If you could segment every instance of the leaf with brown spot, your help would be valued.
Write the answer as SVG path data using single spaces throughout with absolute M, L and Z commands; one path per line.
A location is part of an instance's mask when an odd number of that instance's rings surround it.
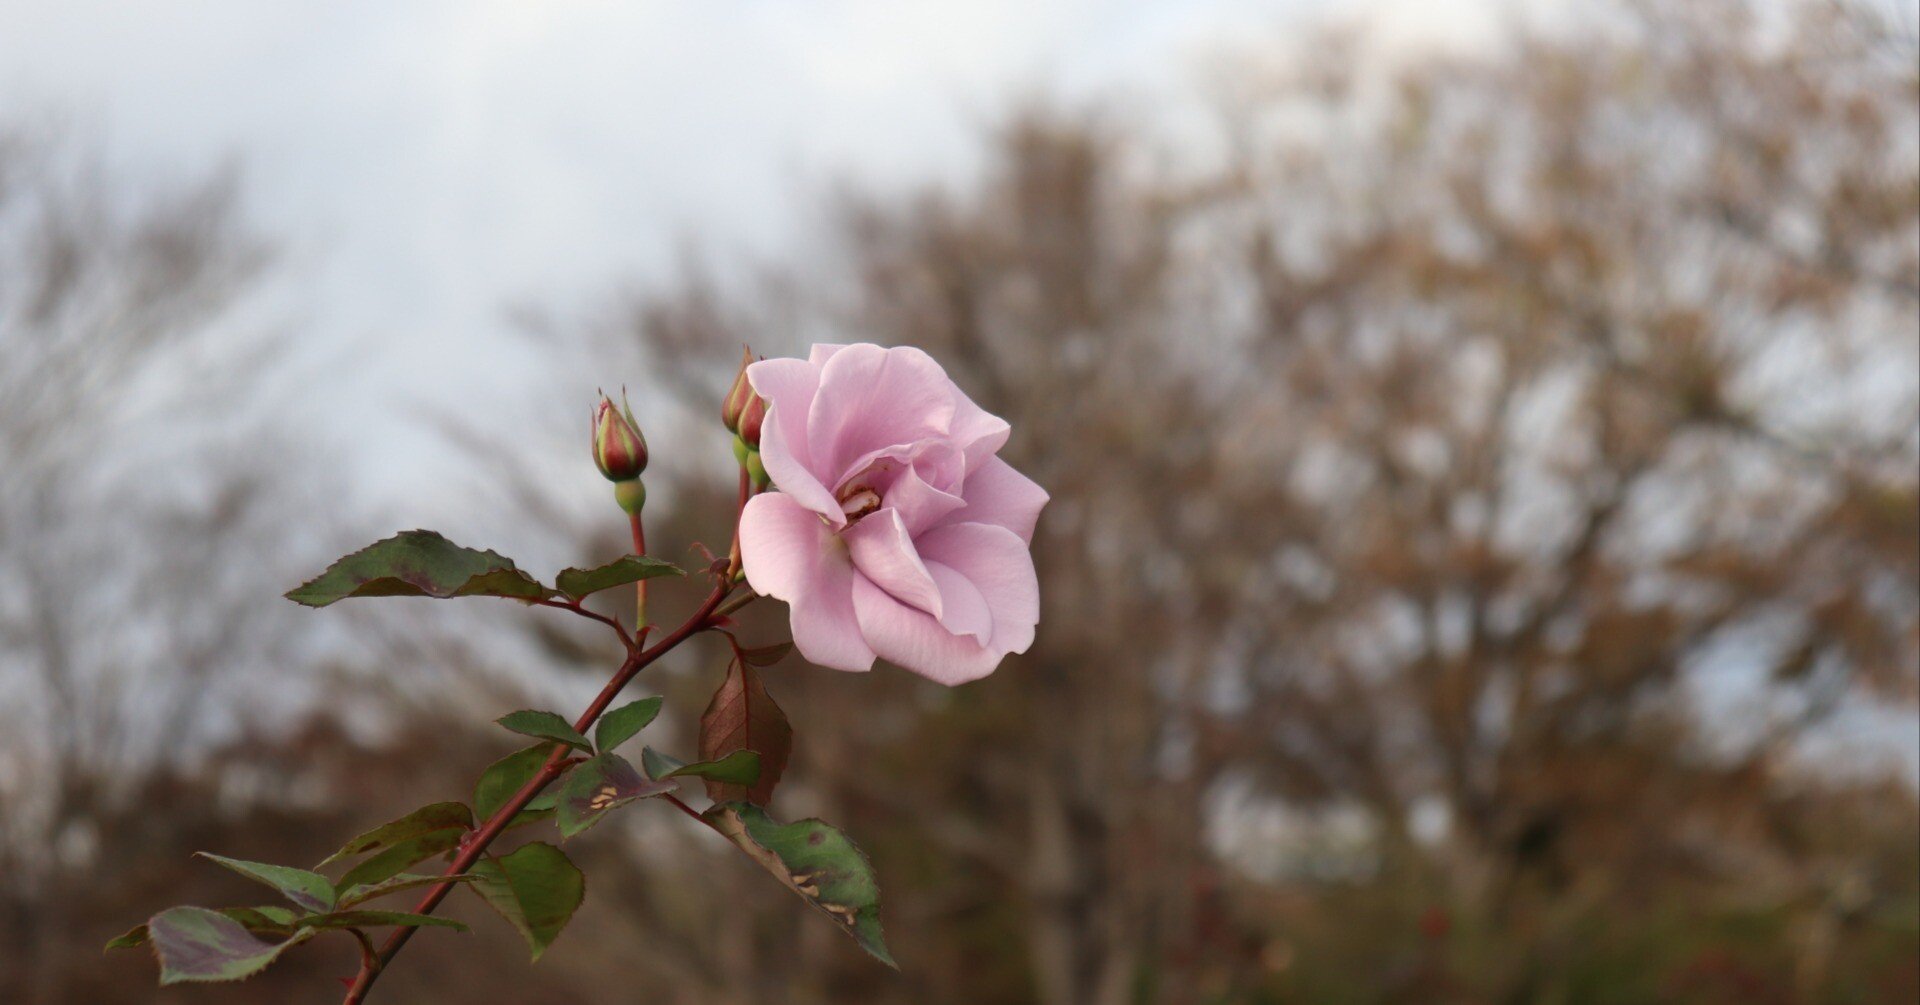
M 758 671 L 747 660 L 737 659 L 729 664 L 727 674 L 702 716 L 699 748 L 702 761 L 717 762 L 739 751 L 751 751 L 759 756 L 759 776 L 750 786 L 704 778 L 709 797 L 716 802 L 741 801 L 767 806 L 791 755 L 793 733 L 785 715 L 767 692 Z
M 864 854 L 839 830 L 815 818 L 781 824 L 758 807 L 741 803 L 715 805 L 702 816 L 791 890 L 831 918 L 867 952 L 890 967 L 899 968 L 886 947 L 879 919 L 879 890 L 876 876 Z
M 659 796 L 673 791 L 675 785 L 646 778 L 619 754 L 603 753 L 578 765 L 561 784 L 556 809 L 556 823 L 563 838 L 571 838 L 595 824 L 609 811 L 640 799 Z

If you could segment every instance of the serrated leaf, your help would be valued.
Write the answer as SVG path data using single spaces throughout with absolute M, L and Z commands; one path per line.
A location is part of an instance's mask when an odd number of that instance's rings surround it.
M 707 793 L 715 802 L 744 801 L 766 806 L 786 766 L 792 750 L 792 729 L 782 711 L 767 692 L 758 671 L 744 659 L 730 662 L 727 675 L 701 716 L 700 755 L 704 761 L 717 762 L 738 751 L 751 751 L 759 756 L 758 778 L 750 785 L 705 778 Z
M 757 780 L 760 770 L 759 754 L 746 750 L 736 751 L 717 761 L 706 761 L 687 763 L 649 748 L 643 748 L 642 763 L 647 775 L 659 781 L 677 777 L 695 777 L 737 785 L 750 786 Z
M 458 847 L 467 831 L 455 829 L 442 829 L 400 842 L 359 863 L 342 876 L 333 887 L 343 899 L 349 891 L 382 883 L 419 863 L 444 854 Z
M 559 848 L 545 843 L 529 843 L 504 856 L 480 860 L 472 869 L 478 881 L 471 888 L 516 928 L 527 942 L 533 959 L 537 961 L 571 918 L 584 899 L 584 877 Z
M 154 916 L 147 925 L 160 962 L 162 986 L 185 982 L 220 982 L 241 980 L 260 972 L 286 950 L 314 936 L 312 929 L 302 930 L 279 942 L 264 941 L 250 932 L 245 926 L 220 912 L 196 907 L 175 907 Z
M 497 724 L 515 733 L 563 743 L 589 754 L 595 752 L 588 739 L 557 713 L 546 711 L 522 710 L 510 713 L 496 720 Z
M 376 883 L 343 887 L 336 907 L 340 909 L 350 908 L 367 901 L 417 887 L 447 883 L 471 882 L 474 878 L 471 874 L 461 874 L 450 876 L 411 874 L 399 874 Z
M 511 560 L 494 552 L 461 547 L 432 531 L 412 530 L 388 538 L 339 559 L 321 575 L 286 594 L 288 599 L 315 608 L 353 597 L 414 596 L 445 598 L 468 596 L 490 596 L 531 601 L 550 598 L 554 592 L 515 566 Z
M 606 713 L 601 718 L 595 732 L 595 743 L 600 752 L 610 752 L 639 732 L 656 718 L 664 700 L 658 696 L 638 700 Z
M 663 576 L 684 576 L 685 572 L 673 564 L 652 558 L 629 555 L 610 563 L 589 569 L 567 568 L 556 577 L 556 584 L 561 592 L 573 599 L 578 600 L 597 592 L 617 586 Z
M 556 810 L 556 822 L 563 838 L 577 835 L 590 827 L 609 811 L 639 799 L 657 796 L 673 790 L 674 785 L 654 781 L 643 776 L 627 760 L 607 752 L 577 765 L 561 785 Z
M 271 934 L 283 938 L 295 932 L 294 922 L 300 915 L 294 911 L 280 906 L 264 906 L 255 908 L 224 908 L 215 912 L 239 923 L 250 932 Z M 104 949 L 132 948 L 148 943 L 150 936 L 148 923 L 142 923 L 108 943 Z
M 473 801 L 475 816 L 481 820 L 491 819 L 539 771 L 553 751 L 551 743 L 541 743 L 523 749 L 495 762 L 486 769 L 476 786 Z M 522 816 L 553 807 L 556 797 L 554 788 L 550 788 L 530 801 Z
M 198 855 L 242 875 L 276 889 L 291 902 L 309 911 L 326 912 L 335 905 L 335 891 L 333 883 L 319 873 L 297 868 L 235 859 L 200 851 Z
M 794 647 L 790 641 L 753 649 L 736 648 L 735 653 L 748 664 L 758 667 L 769 666 L 779 662 L 792 652 Z
M 372 927 L 443 927 L 465 932 L 469 930 L 466 924 L 450 919 L 408 912 L 373 910 L 356 910 L 314 915 L 300 919 L 299 924 L 302 928 L 325 929 Z
M 322 867 L 348 857 L 386 850 L 400 843 L 445 830 L 463 832 L 473 827 L 472 812 L 463 804 L 456 802 L 442 802 L 423 807 L 405 816 L 358 835 L 320 863 Z
M 879 892 L 877 879 L 865 855 L 841 831 L 815 818 L 782 824 L 751 803 L 732 802 L 713 807 L 704 816 L 751 857 L 807 901 L 827 914 L 868 953 L 890 967 L 898 968 L 885 945 L 879 918 Z

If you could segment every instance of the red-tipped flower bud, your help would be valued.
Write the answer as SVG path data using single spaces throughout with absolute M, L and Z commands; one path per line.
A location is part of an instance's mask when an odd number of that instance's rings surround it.
M 760 444 L 762 429 L 766 414 L 766 404 L 764 399 L 758 395 L 749 392 L 749 397 L 740 415 L 737 430 L 738 437 L 750 448 L 757 451 Z
M 743 356 L 736 376 L 724 399 L 722 413 L 723 423 L 729 431 L 739 433 L 741 416 L 748 402 L 754 395 L 746 374 L 747 368 L 753 361 L 750 348 L 743 347 Z
M 648 450 L 644 439 L 625 404 L 617 409 L 606 395 L 602 394 L 594 412 L 593 431 L 593 448 L 595 463 L 606 478 L 617 483 L 630 481 L 640 476 L 648 463 Z

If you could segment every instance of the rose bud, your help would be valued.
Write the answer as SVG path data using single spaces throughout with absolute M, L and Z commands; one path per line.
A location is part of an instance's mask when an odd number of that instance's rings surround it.
M 743 355 L 739 370 L 724 399 L 722 413 L 723 423 L 728 430 L 737 434 L 740 430 L 740 420 L 747 403 L 755 395 L 746 377 L 746 369 L 753 361 L 750 348 L 743 346 Z
M 640 476 L 648 463 L 648 450 L 644 439 L 624 402 L 618 409 L 603 392 L 594 412 L 593 447 L 595 463 L 605 477 L 617 483 L 633 480 Z
M 737 432 L 740 439 L 753 451 L 758 451 L 761 439 L 761 435 L 766 413 L 766 402 L 760 396 L 749 391 L 749 396 L 739 417 Z

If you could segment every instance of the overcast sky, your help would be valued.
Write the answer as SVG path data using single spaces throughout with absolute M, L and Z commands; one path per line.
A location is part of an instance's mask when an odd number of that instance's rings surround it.
M 407 374 L 436 373 L 440 389 L 513 380 L 502 307 L 520 302 L 584 308 L 623 281 L 658 275 L 689 235 L 710 252 L 781 250 L 824 181 L 849 176 L 884 185 L 963 173 L 976 158 L 981 130 L 1021 95 L 1108 96 L 1147 104 L 1195 79 L 1198 64 L 1219 42 L 1281 32 L 1291 18 L 1330 7 L 1328 0 L 978 0 L 933 4 L 879 0 L 395 2 L 0 0 L 0 121 L 51 121 L 106 156 L 122 177 L 190 177 L 230 159 L 241 166 L 251 217 L 286 248 L 298 293 L 289 343 L 324 360 L 306 392 L 351 405 L 372 430 L 390 432 L 442 392 Z M 405 496 L 423 437 L 379 435 L 377 448 L 354 450 L 378 493 Z

